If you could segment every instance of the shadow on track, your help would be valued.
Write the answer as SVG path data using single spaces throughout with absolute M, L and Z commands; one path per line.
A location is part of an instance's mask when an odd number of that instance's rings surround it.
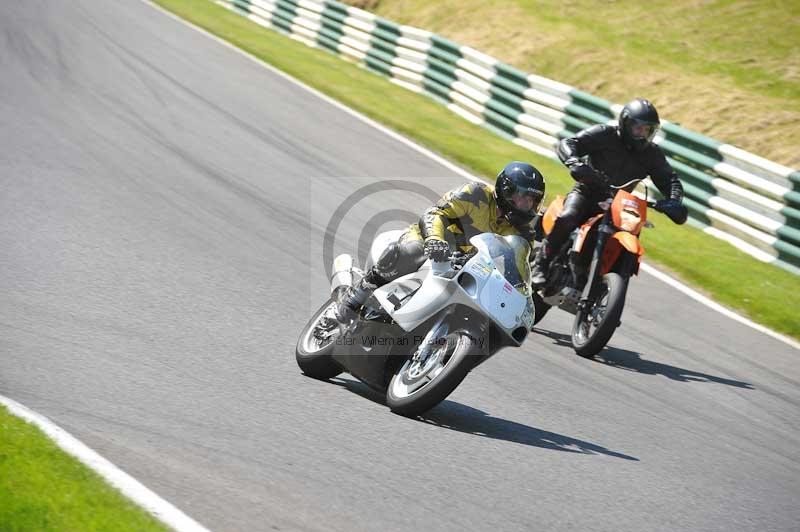
M 494 417 L 483 411 L 451 400 L 446 400 L 417 419 L 421 422 L 449 430 L 546 449 L 583 454 L 600 454 L 632 461 L 640 461 L 635 457 L 613 451 L 599 445 L 533 427 L 501 418 Z M 337 377 L 330 381 L 356 394 L 379 404 L 385 405 L 384 396 L 359 381 Z
M 640 353 L 624 349 L 606 346 L 592 361 L 606 365 L 629 371 L 651 375 L 661 375 L 673 380 L 681 382 L 712 382 L 747 389 L 755 389 L 751 383 L 720 377 L 644 359 Z M 571 336 L 535 328 L 534 332 L 552 339 L 558 345 L 572 347 Z

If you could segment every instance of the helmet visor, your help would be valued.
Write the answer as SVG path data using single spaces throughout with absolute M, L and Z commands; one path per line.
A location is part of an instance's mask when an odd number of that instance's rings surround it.
M 516 191 L 511 194 L 511 203 L 516 211 L 527 213 L 534 213 L 536 212 L 541 201 L 542 194 L 539 190 L 535 192 L 522 190 L 523 191 Z
M 631 119 L 628 127 L 631 138 L 638 140 L 643 140 L 652 141 L 659 128 L 659 124 L 635 119 Z

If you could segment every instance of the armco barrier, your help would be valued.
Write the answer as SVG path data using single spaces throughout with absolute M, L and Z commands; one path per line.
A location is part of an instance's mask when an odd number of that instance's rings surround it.
M 472 123 L 481 125 L 523 147 L 554 159 L 554 146 L 559 140 L 595 123 L 614 123 L 622 107 L 555 81 L 522 72 L 474 49 L 459 45 L 425 30 L 396 24 L 365 11 L 330 0 L 214 0 L 220 4 L 263 26 L 283 33 L 310 46 L 322 48 L 356 62 L 406 88 L 430 96 Z M 800 274 L 800 172 L 775 163 L 665 121 L 657 140 L 684 183 L 691 222 L 710 234 L 723 239 L 761 260 Z

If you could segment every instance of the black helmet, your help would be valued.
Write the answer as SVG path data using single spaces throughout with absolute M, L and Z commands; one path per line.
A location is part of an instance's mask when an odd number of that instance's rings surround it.
M 527 163 L 515 161 L 506 165 L 502 171 L 497 176 L 494 193 L 497 204 L 501 210 L 504 217 L 514 226 L 522 226 L 530 223 L 535 217 L 545 192 L 545 180 L 541 173 L 534 167 Z M 518 209 L 513 199 L 514 193 L 526 196 L 530 196 L 533 200 L 531 207 L 524 210 Z
M 620 113 L 619 124 L 619 131 L 623 142 L 628 149 L 642 150 L 650 144 L 660 126 L 660 120 L 656 109 L 651 102 L 645 99 L 634 99 L 625 105 Z M 647 126 L 643 128 L 639 127 L 640 131 L 634 132 L 635 126 Z

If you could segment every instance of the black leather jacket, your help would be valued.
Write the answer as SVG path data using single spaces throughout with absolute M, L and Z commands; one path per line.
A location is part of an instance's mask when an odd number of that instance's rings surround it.
M 588 157 L 593 168 L 606 174 L 611 185 L 620 185 L 637 178 L 650 177 L 653 183 L 667 199 L 683 200 L 683 188 L 677 175 L 668 162 L 662 150 L 656 145 L 651 143 L 642 151 L 629 150 L 622 141 L 617 126 L 595 125 L 578 133 L 573 137 L 563 139 L 558 144 L 557 153 L 562 163 L 571 158 Z M 574 188 L 587 195 L 596 196 L 607 194 L 606 188 L 599 183 L 578 183 Z M 626 188 L 631 191 L 635 185 Z

